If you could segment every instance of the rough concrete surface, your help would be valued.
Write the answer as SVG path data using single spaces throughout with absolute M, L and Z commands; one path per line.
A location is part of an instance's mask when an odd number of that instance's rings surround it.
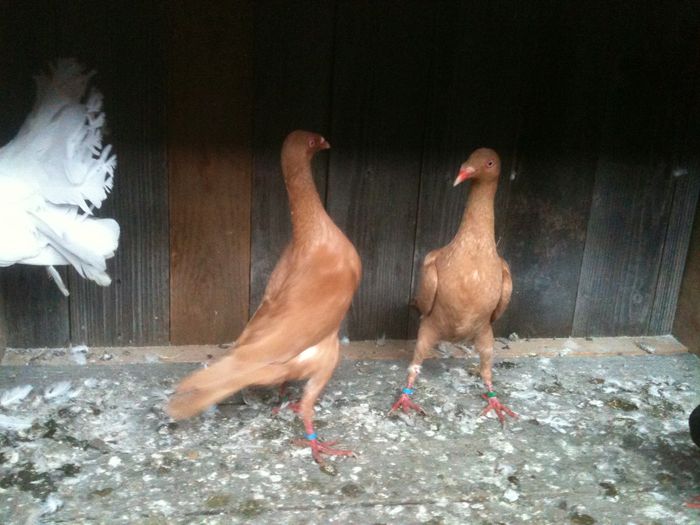
M 278 397 L 275 389 L 250 389 L 196 419 L 173 423 L 162 409 L 177 380 L 197 365 L 159 363 L 69 366 L 0 366 L 0 523 L 212 523 L 387 523 L 462 523 L 687 524 L 700 522 L 700 512 L 683 505 L 700 491 L 700 450 L 690 441 L 686 417 L 700 401 L 700 359 L 689 354 L 624 357 L 527 357 L 497 361 L 494 373 L 500 399 L 521 415 L 502 431 L 495 418 L 477 417 L 483 405 L 475 359 L 446 359 L 426 361 L 414 398 L 430 413 L 426 418 L 414 415 L 386 418 L 386 412 L 403 385 L 405 361 L 343 361 L 317 406 L 317 431 L 322 439 L 334 439 L 357 452 L 357 458 L 329 459 L 325 468 L 314 464 L 308 448 L 297 448 L 290 442 L 301 435 L 302 425 L 288 409 L 272 415 Z M 301 384 L 290 388 L 292 396 L 300 394 Z

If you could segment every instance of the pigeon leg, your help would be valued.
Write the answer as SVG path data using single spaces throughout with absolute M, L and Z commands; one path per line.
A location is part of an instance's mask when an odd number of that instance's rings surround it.
M 279 414 L 280 411 L 285 408 L 288 408 L 294 412 L 299 414 L 299 402 L 288 402 L 284 401 L 286 396 L 287 386 L 287 382 L 284 382 L 280 385 L 278 394 L 280 402 L 280 404 L 272 409 L 272 413 L 275 415 Z
M 303 420 L 305 431 L 305 439 L 301 439 L 295 440 L 295 444 L 301 446 L 307 446 L 311 448 L 313 457 L 316 462 L 320 464 L 324 463 L 322 455 L 354 456 L 354 452 L 350 450 L 337 449 L 333 448 L 337 441 L 327 442 L 323 442 L 319 440 L 313 425 L 314 409 L 314 405 L 321 392 L 330 378 L 338 360 L 339 354 L 339 344 L 337 334 L 333 337 L 326 340 L 325 344 L 331 344 L 336 346 L 334 351 L 335 359 L 328 363 L 328 366 L 311 377 L 307 383 L 301 400 L 298 404 L 296 412 Z
M 493 347 L 494 339 L 492 329 L 490 326 L 481 334 L 475 340 L 475 347 L 480 356 L 480 375 L 487 389 L 487 393 L 481 395 L 487 402 L 487 406 L 481 411 L 480 416 L 483 416 L 492 411 L 496 414 L 502 426 L 504 426 L 506 421 L 505 414 L 516 419 L 518 415 L 499 401 L 492 385 L 492 373 Z
M 422 415 L 426 415 L 425 410 L 409 398 L 414 392 L 414 383 L 421 370 L 421 364 L 439 338 L 434 330 L 427 325 L 422 323 L 419 329 L 418 337 L 413 359 L 408 369 L 407 386 L 402 389 L 402 393 L 398 399 L 392 406 L 387 415 L 390 415 L 401 408 L 405 414 L 410 410 L 414 410 Z

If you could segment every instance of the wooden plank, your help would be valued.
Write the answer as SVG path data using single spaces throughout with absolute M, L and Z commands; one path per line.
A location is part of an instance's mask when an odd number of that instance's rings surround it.
M 668 230 L 674 190 L 673 169 L 680 107 L 688 107 L 688 100 L 677 100 L 678 89 L 697 55 L 697 41 L 679 37 L 678 28 L 685 15 L 679 4 L 655 4 L 642 11 L 627 5 L 622 14 L 627 23 L 618 26 L 618 36 L 622 44 L 605 121 L 600 160 L 598 167 L 574 320 L 574 335 L 631 335 L 647 333 L 660 275 L 674 271 L 673 265 L 662 267 L 663 245 Z M 688 2 L 686 12 L 693 11 Z
M 673 190 L 673 199 L 665 241 L 663 247 L 663 253 L 648 330 L 649 334 L 666 334 L 672 332 L 677 306 L 678 298 L 684 276 L 684 269 L 692 232 L 693 220 L 697 214 L 698 198 L 700 194 L 700 12 L 694 9 L 691 16 L 683 17 L 683 24 L 689 24 L 689 32 L 697 37 L 687 42 L 695 42 L 695 53 L 687 53 L 688 60 L 685 64 L 685 74 L 678 79 L 678 83 L 674 85 L 675 95 L 671 100 L 673 104 L 673 128 L 671 161 L 669 165 Z
M 694 223 L 690 240 L 688 244 L 687 257 L 684 262 L 684 269 L 674 316 L 673 333 L 693 352 L 700 354 L 700 216 L 696 205 Z M 678 160 L 678 168 L 687 169 L 689 173 L 680 176 L 686 180 L 680 182 L 684 185 L 691 184 L 697 186 L 700 174 L 700 94 L 697 85 L 700 80 L 700 59 L 695 64 L 695 99 L 693 107 L 687 112 L 690 116 L 684 142 L 683 153 Z M 689 206 L 691 201 L 685 192 L 678 191 L 675 195 L 684 195 L 684 204 Z M 686 207 L 686 224 L 690 223 L 687 213 L 693 211 Z M 677 277 L 680 272 L 678 267 L 674 267 L 674 276 Z M 696 38 L 695 42 L 700 42 L 700 38 Z
M 676 309 L 673 330 L 673 334 L 693 352 L 700 354 L 700 213 L 696 213 L 691 241 Z
M 7 346 L 25 348 L 29 347 L 62 346 L 70 341 L 69 332 L 68 301 L 49 278 L 43 266 L 16 265 L 2 269 L 2 294 L 5 305 L 5 324 L 7 328 Z M 65 282 L 66 282 L 66 268 L 57 268 Z
M 446 244 L 452 239 L 460 223 L 466 200 L 464 185 L 455 190 L 451 185 L 460 165 L 475 148 L 483 146 L 491 147 L 499 151 L 503 166 L 496 203 L 497 239 L 503 227 L 511 181 L 510 177 L 520 112 L 518 107 L 522 60 L 521 39 L 525 26 L 519 22 L 524 4 L 515 5 L 506 1 L 484 1 L 475 3 L 449 3 L 437 12 L 436 42 L 433 49 L 430 96 L 422 165 L 413 266 L 412 289 L 414 295 L 418 285 L 423 258 L 429 251 Z M 418 311 L 410 319 L 409 335 L 415 335 L 418 323 Z M 484 24 L 482 20 L 497 20 L 499 24 Z
M 333 52 L 334 2 L 319 0 L 300 2 L 276 0 L 254 3 L 254 38 L 255 60 L 254 90 L 255 94 L 254 143 L 255 156 L 252 201 L 252 232 L 250 280 L 250 314 L 254 312 L 260 302 L 269 277 L 283 249 L 292 237 L 287 196 L 280 169 L 280 148 L 286 135 L 295 129 L 306 129 L 324 134 L 333 147 L 335 142 L 329 132 L 331 84 Z M 314 179 L 321 198 L 324 202 L 328 169 L 328 154 L 321 154 L 314 161 Z
M 57 25 L 54 18 L 54 5 L 50 2 L 4 2 L 0 9 L 0 49 L 5 50 L 0 55 L 0 144 L 4 144 L 14 137 L 32 107 L 35 96 L 34 75 L 46 67 L 48 61 L 53 59 L 57 40 Z M 68 301 L 48 278 L 43 267 L 17 265 L 9 268 L 0 268 L 0 296 L 5 308 L 5 341 L 7 345 L 18 347 L 43 346 L 62 346 L 69 340 Z M 61 274 L 65 281 L 66 269 L 60 269 Z
M 175 344 L 211 343 L 229 341 L 237 337 L 247 321 L 249 300 L 250 234 L 252 156 L 252 4 L 247 0 L 231 2 L 180 2 L 168 4 L 168 144 L 170 176 L 171 308 L 171 342 Z
M 408 314 L 420 173 L 433 30 L 434 10 L 429 3 L 417 1 L 401 2 L 343 2 L 338 5 L 331 135 L 334 148 L 331 152 L 328 200 L 328 207 L 332 216 L 355 244 L 364 264 L 363 279 L 349 315 L 348 326 L 350 338 L 371 338 L 382 336 L 403 338 L 407 336 Z
M 138 345 L 168 342 L 169 320 L 168 273 L 169 264 L 167 180 L 164 132 L 164 66 L 162 58 L 162 25 L 159 20 L 158 3 L 119 2 L 113 4 L 84 0 L 68 3 L 56 2 L 56 19 L 61 32 L 56 52 L 60 56 L 76 56 L 86 67 L 98 70 L 93 82 L 104 95 L 108 134 L 105 141 L 112 144 L 118 159 L 114 190 L 96 215 L 115 218 L 121 226 L 120 244 L 114 258 L 108 261 L 108 271 L 114 281 L 109 287 L 103 288 L 81 278 L 76 272 L 69 270 L 71 341 L 93 345 Z
M 610 47 L 615 25 L 610 22 L 611 9 L 604 5 L 596 9 L 580 3 L 551 2 L 543 9 L 541 4 L 521 17 L 524 50 L 521 105 L 522 121 L 517 146 L 517 157 L 499 249 L 511 266 L 514 288 L 511 304 L 497 325 L 497 332 L 504 334 L 516 332 L 521 336 L 533 337 L 569 335 L 571 331 L 598 151 L 600 128 L 612 66 Z
M 527 339 L 496 343 L 496 359 L 552 357 L 557 358 L 582 357 L 649 356 L 651 352 L 657 356 L 687 353 L 688 349 L 671 336 L 646 337 L 558 338 Z M 143 347 L 136 352 L 130 347 L 92 347 L 85 357 L 90 365 L 110 366 L 134 363 L 199 363 L 217 360 L 230 351 L 222 345 L 188 345 L 184 346 L 165 346 Z M 341 347 L 342 358 L 346 360 L 394 360 L 409 361 L 415 346 L 415 340 L 387 340 L 379 345 L 376 340 L 366 341 L 354 341 Z M 44 366 L 62 366 L 75 364 L 70 353 L 49 351 L 45 349 L 17 350 L 11 348 L 0 362 L 0 366 L 23 366 L 32 364 Z M 477 358 L 475 351 L 471 348 L 456 344 L 441 343 L 439 352 L 434 352 L 432 358 Z

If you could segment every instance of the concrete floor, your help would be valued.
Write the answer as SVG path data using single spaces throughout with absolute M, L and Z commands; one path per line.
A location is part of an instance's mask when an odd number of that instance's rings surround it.
M 200 417 L 181 423 L 170 422 L 162 408 L 176 381 L 197 365 L 181 363 L 51 364 L 0 366 L 0 523 L 271 523 L 460 523 L 687 524 L 700 522 L 700 511 L 686 508 L 683 503 L 700 493 L 700 450 L 690 441 L 686 417 L 700 401 L 700 359 L 690 354 L 578 357 L 562 356 L 500 358 L 495 367 L 495 384 L 502 400 L 522 416 L 502 430 L 495 419 L 477 417 L 482 405 L 476 358 L 428 360 L 414 397 L 430 414 L 426 417 L 385 417 L 404 380 L 405 360 L 343 360 L 317 407 L 317 430 L 322 439 L 338 439 L 358 457 L 331 459 L 324 468 L 312 462 L 309 450 L 289 444 L 303 432 L 300 422 L 287 410 L 271 415 L 278 396 L 274 389 L 248 390 Z M 16 386 L 31 385 L 32 389 L 22 400 Z

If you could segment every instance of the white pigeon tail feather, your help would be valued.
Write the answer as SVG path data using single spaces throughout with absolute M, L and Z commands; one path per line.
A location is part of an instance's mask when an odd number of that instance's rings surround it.
M 103 144 L 102 129 L 106 120 L 102 109 L 103 95 L 93 88 L 85 98 L 88 82 L 95 72 L 86 72 L 74 59 L 63 59 L 50 66 L 50 71 L 36 76 L 37 95 L 34 106 L 15 138 L 0 149 L 0 267 L 17 263 L 41 265 L 71 264 L 83 276 L 105 286 L 112 282 L 106 272 L 105 259 L 113 256 L 118 245 L 119 227 L 113 219 L 94 219 L 92 213 L 94 208 L 99 208 L 113 187 L 116 158 L 111 152 L 111 146 Z M 60 286 L 60 274 L 48 267 L 49 273 L 65 294 L 65 287 Z
M 71 263 L 82 276 L 92 280 L 102 286 L 107 286 L 112 282 L 106 271 L 106 258 L 112 257 L 118 245 L 120 230 L 118 224 L 113 219 L 98 219 L 79 214 L 76 208 L 48 205 L 46 209 L 34 214 L 37 230 L 46 237 L 50 246 L 64 258 L 64 263 Z M 47 264 L 40 259 L 34 258 L 23 262 L 30 264 Z

